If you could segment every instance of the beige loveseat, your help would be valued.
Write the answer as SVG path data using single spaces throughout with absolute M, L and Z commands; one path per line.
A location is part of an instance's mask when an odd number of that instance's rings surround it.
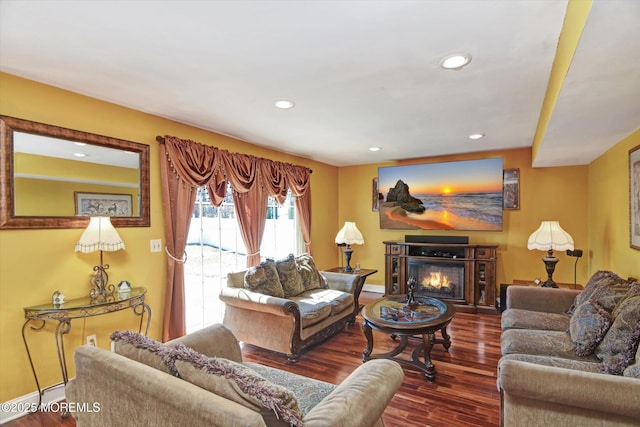
M 283 260 L 263 262 L 258 266 L 228 275 L 227 287 L 222 289 L 219 297 L 226 305 L 223 323 L 230 328 L 240 341 L 285 354 L 291 363 L 297 361 L 303 350 L 324 340 L 342 330 L 346 323 L 353 324 L 359 311 L 358 297 L 362 286 L 359 275 L 318 271 L 310 255 L 304 254 L 297 257 L 291 255 Z
M 215 325 L 163 345 L 134 332 L 117 332 L 111 335 L 115 343 L 115 353 L 91 346 L 78 347 L 75 354 L 76 377 L 66 385 L 66 398 L 77 426 L 110 427 L 139 425 L 156 426 L 190 426 L 250 427 L 255 426 L 359 427 L 382 426 L 381 415 L 401 384 L 404 374 L 399 364 L 388 360 L 375 360 L 359 366 L 338 386 L 254 363 L 242 363 L 241 349 L 234 335 L 223 325 Z
M 507 290 L 507 309 L 503 314 L 501 344 L 503 354 L 498 367 L 498 384 L 502 398 L 501 426 L 640 426 L 640 354 L 637 349 L 640 333 L 640 284 L 623 279 L 611 272 L 599 271 L 592 276 L 583 291 L 561 289 L 511 286 Z

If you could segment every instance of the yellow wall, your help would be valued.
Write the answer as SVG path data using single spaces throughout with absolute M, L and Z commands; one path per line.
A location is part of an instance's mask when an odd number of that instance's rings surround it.
M 591 163 L 588 172 L 589 179 L 588 206 L 589 226 L 589 258 L 591 272 L 601 269 L 613 271 L 624 277 L 628 276 L 640 278 L 640 251 L 630 247 L 629 222 L 629 175 L 628 158 L 630 149 L 640 145 L 640 128 Z
M 138 168 L 132 168 L 107 165 L 103 165 L 95 163 L 22 153 L 14 153 L 14 173 L 41 175 L 49 177 L 57 177 L 61 179 L 70 178 L 78 180 L 88 180 L 127 184 L 139 185 L 140 176 L 140 172 Z
M 104 193 L 130 196 L 132 203 L 131 210 L 133 216 L 139 216 L 138 201 L 138 193 L 137 189 L 82 183 L 74 183 L 58 181 L 23 178 L 16 178 L 14 182 L 15 199 L 14 210 L 16 216 L 39 216 L 45 213 L 49 216 L 76 216 L 76 192 L 89 193 Z
M 132 216 L 139 216 L 139 190 L 140 172 L 138 168 L 129 168 L 98 164 L 23 153 L 14 153 L 14 174 L 23 174 L 30 177 L 20 177 L 14 178 L 14 211 L 16 216 L 38 216 L 44 214 L 56 216 L 74 216 L 76 211 L 76 203 L 75 192 L 120 194 L 132 196 Z M 82 179 L 112 183 L 109 185 L 85 182 L 75 182 Z
M 148 290 L 148 298 L 153 314 L 150 336 L 159 340 L 161 332 L 165 279 L 165 261 L 162 253 L 149 253 L 149 239 L 164 238 L 158 146 L 155 136 L 169 134 L 213 145 L 234 152 L 240 152 L 306 166 L 312 168 L 312 242 L 318 268 L 332 267 L 337 262 L 333 244 L 334 230 L 338 222 L 336 209 L 338 180 L 337 168 L 324 164 L 278 152 L 140 112 L 6 74 L 0 73 L 0 114 L 142 143 L 150 146 L 151 226 L 140 228 L 122 228 L 118 230 L 126 245 L 126 250 L 105 254 L 105 263 L 110 264 L 110 282 L 116 283 L 127 278 L 135 286 L 145 286 Z M 75 253 L 74 246 L 83 231 L 79 229 L 62 230 L 0 230 L 0 403 L 32 392 L 36 389 L 21 336 L 25 307 L 49 302 L 54 290 L 60 290 L 69 298 L 84 296 L 89 291 L 88 278 L 93 266 L 99 263 L 99 255 Z M 99 317 L 73 321 L 71 333 L 65 338 L 67 359 L 73 376 L 73 350 L 83 343 L 86 335 L 97 333 L 99 347 L 108 348 L 110 331 L 117 329 L 137 329 L 136 318 L 128 310 Z M 54 343 L 54 324 L 49 324 L 40 332 L 27 331 L 40 382 L 43 387 L 59 382 L 61 378 Z
M 384 286 L 384 247 L 382 242 L 388 240 L 404 240 L 405 234 L 420 235 L 460 235 L 469 236 L 470 243 L 498 244 L 497 287 L 501 283 L 510 283 L 515 279 L 547 278 L 542 259 L 544 252 L 527 250 L 527 241 L 530 234 L 538 228 L 542 220 L 558 220 L 563 228 L 573 237 L 577 248 L 587 249 L 588 242 L 587 209 L 587 166 L 580 166 L 531 169 L 531 149 L 520 149 L 438 157 L 391 163 L 385 163 L 339 168 L 339 182 L 344 184 L 339 186 L 339 215 L 340 225 L 344 221 L 355 221 L 365 238 L 365 246 L 354 246 L 352 265 L 359 262 L 363 268 L 376 268 L 380 271 L 366 282 Z M 385 166 L 485 158 L 504 157 L 504 168 L 520 168 L 520 192 L 521 210 L 505 210 L 503 216 L 503 230 L 499 232 L 479 231 L 468 232 L 456 231 L 380 230 L 379 225 L 379 215 L 371 210 L 372 179 L 377 176 L 378 168 Z M 554 279 L 559 282 L 574 283 L 574 258 L 567 257 L 564 252 L 556 252 L 560 261 L 557 265 Z M 587 264 L 582 258 L 577 265 L 577 283 L 584 283 L 588 277 Z

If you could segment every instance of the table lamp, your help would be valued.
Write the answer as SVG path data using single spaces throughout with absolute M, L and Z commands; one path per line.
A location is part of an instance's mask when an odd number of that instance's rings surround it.
M 94 273 L 90 281 L 93 286 L 90 290 L 89 295 L 91 299 L 103 298 L 113 294 L 115 290 L 115 285 L 108 285 L 108 275 L 106 271 L 110 266 L 103 263 L 103 251 L 111 252 L 126 248 L 124 243 L 115 229 L 112 224 L 109 217 L 90 217 L 90 222 L 75 247 L 75 252 L 90 253 L 100 250 L 100 264 L 93 267 Z
M 547 251 L 547 255 L 542 258 L 548 275 L 548 280 L 541 286 L 557 288 L 559 286 L 553 281 L 552 276 L 556 265 L 559 260 L 553 253 L 554 250 L 574 250 L 574 242 L 571 236 L 561 228 L 558 221 L 542 221 L 540 227 L 534 232 L 530 236 L 528 240 L 528 249 L 531 250 L 535 249 L 545 251 Z
M 343 250 L 346 261 L 346 265 L 343 270 L 345 272 L 351 272 L 352 270 L 350 263 L 353 250 L 350 245 L 353 244 L 357 244 L 361 245 L 365 243 L 361 233 L 354 222 L 349 222 L 347 221 L 337 235 L 334 242 L 339 245 L 346 245 Z

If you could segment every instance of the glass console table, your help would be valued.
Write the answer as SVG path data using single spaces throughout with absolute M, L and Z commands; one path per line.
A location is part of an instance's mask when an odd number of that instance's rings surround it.
M 141 332 L 145 313 L 146 319 L 145 335 L 148 334 L 151 318 L 151 309 L 145 302 L 146 287 L 136 287 L 127 292 L 116 292 L 112 295 L 104 298 L 96 299 L 88 297 L 66 300 L 61 304 L 45 304 L 24 308 L 26 320 L 22 328 L 22 336 L 39 394 L 38 409 L 41 404 L 44 391 L 62 384 L 66 385 L 68 381 L 68 375 L 63 337 L 71 331 L 71 320 L 98 316 L 131 308 L 135 315 L 140 316 L 139 332 Z M 55 341 L 57 354 L 62 375 L 62 383 L 55 384 L 44 389 L 41 389 L 27 341 L 25 331 L 28 325 L 33 322 L 40 322 L 35 326 L 30 326 L 30 330 L 39 331 L 43 329 L 47 321 L 58 321 L 55 332 Z

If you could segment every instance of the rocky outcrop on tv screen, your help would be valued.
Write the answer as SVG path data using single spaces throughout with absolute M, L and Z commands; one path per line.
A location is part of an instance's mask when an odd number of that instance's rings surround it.
M 426 210 L 421 200 L 416 198 L 410 194 L 408 185 L 401 180 L 398 180 L 395 187 L 389 189 L 386 200 L 387 203 L 391 202 L 395 203 L 405 210 L 412 212 L 422 213 Z

